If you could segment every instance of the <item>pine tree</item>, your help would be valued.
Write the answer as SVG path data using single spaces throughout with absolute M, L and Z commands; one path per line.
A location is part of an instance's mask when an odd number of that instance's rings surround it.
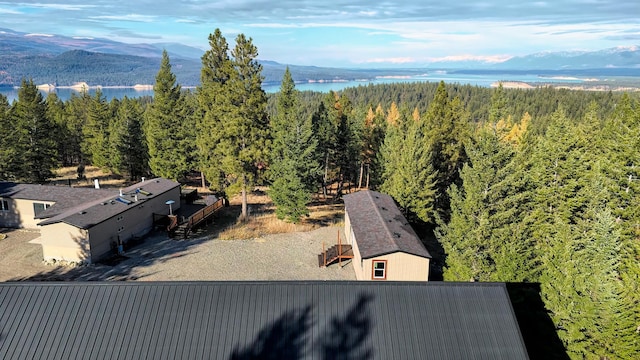
M 393 197 L 407 218 L 414 221 L 418 220 L 429 223 L 434 221 L 434 208 L 436 193 L 436 179 L 437 175 L 432 166 L 431 147 L 424 134 L 427 130 L 424 123 L 420 121 L 409 120 L 401 115 L 394 126 L 390 124 L 381 151 L 381 161 L 384 167 L 383 176 L 384 180 L 380 190 Z
M 230 79 L 234 76 L 234 68 L 229 55 L 229 48 L 226 40 L 218 28 L 208 37 L 210 48 L 202 55 L 201 84 L 197 89 L 197 96 L 199 107 L 202 113 L 197 124 L 197 132 L 196 141 L 198 152 L 198 158 L 201 170 L 210 183 L 210 187 L 219 192 L 223 192 L 228 185 L 219 156 L 221 138 L 225 137 L 222 130 L 227 115 L 232 109 L 232 99 L 229 88 Z
M 124 97 L 120 103 L 117 114 L 114 118 L 110 132 L 110 142 L 112 145 L 112 154 L 111 162 L 114 172 L 127 174 L 130 180 L 134 180 L 140 176 L 147 175 L 148 153 L 145 136 L 142 128 L 143 120 L 143 112 L 138 102 L 134 100 Z
M 166 49 L 163 53 L 160 68 L 156 76 L 156 82 L 154 86 L 154 99 L 146 114 L 146 124 L 145 129 L 149 152 L 149 168 L 154 175 L 176 180 L 182 178 L 190 169 L 191 165 L 188 160 L 188 154 L 184 152 L 185 142 L 190 141 L 185 135 L 185 124 L 181 114 L 184 104 L 184 100 L 181 94 L 181 86 L 176 83 L 176 76 L 172 73 L 170 61 Z
M 83 165 L 89 162 L 89 159 L 83 151 L 85 146 L 83 130 L 88 121 L 90 105 L 92 99 L 87 92 L 80 92 L 79 95 L 74 92 L 71 96 L 65 103 L 64 125 L 65 129 L 63 131 L 66 136 L 65 142 L 71 159 L 73 164 Z
M 311 118 L 304 118 L 298 114 L 298 93 L 288 68 L 286 68 L 277 102 L 277 113 L 271 122 L 271 131 L 273 138 L 273 145 L 271 153 L 270 176 L 273 181 L 269 193 L 276 207 L 276 213 L 280 219 L 285 218 L 289 221 L 298 222 L 301 216 L 308 215 L 308 210 L 306 206 L 311 199 L 311 194 L 315 187 L 317 178 L 320 171 L 320 167 L 317 157 L 317 141 L 313 135 Z
M 53 176 L 52 169 L 57 165 L 56 161 L 57 157 L 56 146 L 52 138 L 54 131 L 54 125 L 48 117 L 46 103 L 32 80 L 23 80 L 18 93 L 18 101 L 14 103 L 11 111 L 15 137 L 11 139 L 15 144 L 15 155 L 19 155 L 12 160 L 10 169 L 17 179 L 27 182 L 41 183 Z
M 10 112 L 11 108 L 6 97 L 0 93 L 0 132 L 4 136 L 0 136 L 0 180 L 9 180 L 13 178 L 13 170 L 11 166 L 12 159 L 16 158 L 15 153 L 16 149 L 12 140 L 14 137 L 14 124 L 11 118 L 11 114 Z
M 204 166 L 208 166 L 209 178 L 221 178 L 219 174 L 223 174 L 223 178 L 229 185 L 226 191 L 242 193 L 242 207 L 241 220 L 248 216 L 247 201 L 247 192 L 253 182 L 261 164 L 266 163 L 266 150 L 269 144 L 268 121 L 266 114 L 266 96 L 262 88 L 262 67 L 257 61 L 258 52 L 251 39 L 247 39 L 242 33 L 236 37 L 236 45 L 231 52 L 232 58 L 228 56 L 226 41 L 219 30 L 209 37 L 211 48 L 203 57 L 203 68 L 201 72 L 201 87 L 199 91 L 200 103 L 205 112 L 201 129 L 218 132 L 208 140 L 202 138 L 198 143 L 203 157 Z M 211 146 L 204 146 L 203 142 L 210 142 Z M 210 133 L 203 133 L 202 136 L 210 136 Z M 219 161 L 219 165 L 209 163 Z
M 466 160 L 464 145 L 470 135 L 468 124 L 468 115 L 458 97 L 450 100 L 444 82 L 440 82 L 433 99 L 425 116 L 426 127 L 429 131 L 426 135 L 432 147 L 433 169 L 438 172 L 437 181 L 437 190 L 438 194 L 435 205 L 439 215 L 446 219 L 449 211 L 449 199 L 446 191 L 451 184 L 460 184 L 458 172 Z
M 329 169 L 333 158 L 336 128 L 329 118 L 329 110 L 325 104 L 325 101 L 321 101 L 311 118 L 313 131 L 318 141 L 317 152 L 317 157 L 322 161 L 322 170 L 321 181 L 323 194 L 325 198 L 328 196 L 328 187 L 330 179 Z
M 461 170 L 462 186 L 452 185 L 449 191 L 451 202 L 451 217 L 448 224 L 441 223 L 437 235 L 447 254 L 447 267 L 444 274 L 446 280 L 468 281 L 468 280 L 513 282 L 533 279 L 532 269 L 527 268 L 534 256 L 532 246 L 525 237 L 519 236 L 518 227 L 521 221 L 521 213 L 518 209 L 519 185 L 513 180 L 522 176 L 514 166 L 515 151 L 511 145 L 500 141 L 495 131 L 490 126 L 478 131 L 467 148 L 468 161 Z
M 108 131 L 109 123 L 112 117 L 108 103 L 99 88 L 91 99 L 88 110 L 87 120 L 82 130 L 84 136 L 82 147 L 86 157 L 95 166 L 105 168 L 109 166 L 110 153 L 109 144 L 109 135 Z

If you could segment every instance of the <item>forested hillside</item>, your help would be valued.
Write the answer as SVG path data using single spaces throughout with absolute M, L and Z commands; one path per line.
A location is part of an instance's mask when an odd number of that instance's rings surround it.
M 255 184 L 268 185 L 280 218 L 298 222 L 313 195 L 338 199 L 342 193 L 357 188 L 373 188 L 390 194 L 426 239 L 436 239 L 442 250 L 434 249 L 434 274 L 448 281 L 486 281 L 539 283 L 543 302 L 562 342 L 571 358 L 639 359 L 640 353 L 640 105 L 637 93 L 585 92 L 552 89 L 524 90 L 491 89 L 453 84 L 424 83 L 365 86 L 327 94 L 297 91 L 290 72 L 285 72 L 280 93 L 267 96 L 261 88 L 263 66 L 256 61 L 257 51 L 251 40 L 239 35 L 232 49 L 218 31 L 209 37 L 211 48 L 203 55 L 199 87 L 194 91 L 182 91 L 166 51 L 155 77 L 154 97 L 106 101 L 99 91 L 93 96 L 81 94 L 61 102 L 54 93 L 44 100 L 32 81 L 23 81 L 16 103 L 0 98 L 0 180 L 47 182 L 54 167 L 95 165 L 132 178 L 153 175 L 182 180 L 190 170 L 203 171 L 210 187 L 222 194 L 245 193 Z M 338 193 L 327 188 L 335 184 Z

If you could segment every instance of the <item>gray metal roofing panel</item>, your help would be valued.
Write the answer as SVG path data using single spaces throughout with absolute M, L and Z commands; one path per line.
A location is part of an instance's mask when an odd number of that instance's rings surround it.
M 139 282 L 133 283 L 3 283 L 0 288 L 0 359 L 92 358 L 97 359 L 187 359 L 228 358 L 232 355 L 256 357 L 265 349 L 282 358 L 320 359 L 341 352 L 351 357 L 366 356 L 388 359 L 424 358 L 453 359 L 526 359 L 527 355 L 504 285 L 475 283 L 281 282 Z
M 369 190 L 364 190 L 343 196 L 346 211 L 351 221 L 351 226 L 358 242 L 358 246 L 361 256 L 365 259 L 397 252 L 403 252 L 421 257 L 432 258 L 413 229 L 397 207 L 394 200 L 388 195 Z

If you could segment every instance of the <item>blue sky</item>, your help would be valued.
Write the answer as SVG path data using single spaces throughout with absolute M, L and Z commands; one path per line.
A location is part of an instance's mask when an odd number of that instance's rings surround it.
M 291 64 L 327 66 L 376 67 L 399 65 L 416 66 L 449 59 L 499 61 L 515 56 L 547 51 L 582 50 L 598 50 L 612 47 L 640 45 L 640 0 L 568 0 L 546 1 L 493 0 L 477 1 L 427 1 L 313 0 L 128 0 L 4 1 L 0 0 L 0 27 L 24 32 L 84 37 L 98 37 L 131 43 L 175 42 L 208 49 L 207 36 L 219 27 L 231 45 L 239 32 L 252 38 L 260 53 L 260 58 Z

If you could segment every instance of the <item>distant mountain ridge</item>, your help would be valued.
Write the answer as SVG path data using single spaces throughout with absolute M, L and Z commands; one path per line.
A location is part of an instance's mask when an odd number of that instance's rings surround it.
M 106 39 L 70 37 L 50 34 L 31 34 L 0 28 L 0 85 L 19 85 L 23 78 L 31 78 L 37 84 L 73 85 L 78 82 L 86 82 L 91 85 L 114 86 L 132 86 L 136 84 L 153 84 L 160 65 L 160 58 L 164 48 L 169 53 L 173 71 L 182 86 L 195 86 L 199 84 L 202 49 L 174 43 L 150 44 L 128 44 Z M 350 69 L 289 65 L 293 78 L 300 82 L 367 80 L 380 76 L 418 75 L 435 69 L 452 69 L 456 71 L 502 71 L 545 70 L 551 73 L 573 70 L 594 72 L 601 68 L 603 73 L 625 73 L 626 68 L 636 75 L 640 72 L 640 49 L 637 45 L 590 52 L 549 52 L 511 58 L 505 61 L 489 63 L 477 60 L 443 61 L 426 64 L 422 67 L 407 69 Z M 286 65 L 266 60 L 259 60 L 264 68 L 263 75 L 267 84 L 278 84 L 281 80 Z

